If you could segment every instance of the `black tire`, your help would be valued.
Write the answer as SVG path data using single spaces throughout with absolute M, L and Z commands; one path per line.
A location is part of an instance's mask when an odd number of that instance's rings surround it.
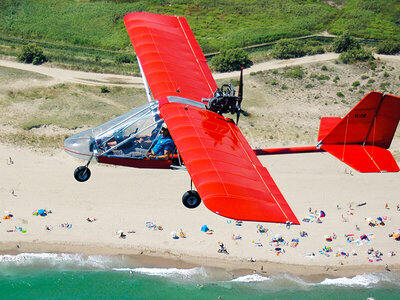
M 198 207 L 201 203 L 201 199 L 197 191 L 191 190 L 185 193 L 182 198 L 182 202 L 185 207 L 192 209 Z
M 91 172 L 89 168 L 85 166 L 81 166 L 77 168 L 76 169 L 74 172 L 74 178 L 79 182 L 83 182 L 87 181 L 90 177 L 91 176 Z

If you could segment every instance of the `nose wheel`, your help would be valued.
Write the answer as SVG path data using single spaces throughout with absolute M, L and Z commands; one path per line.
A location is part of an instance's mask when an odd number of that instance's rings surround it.
M 201 199 L 197 191 L 193 190 L 190 190 L 185 193 L 182 198 L 182 202 L 185 207 L 192 209 L 198 207 L 201 203 Z
M 87 181 L 90 177 L 91 176 L 91 172 L 89 168 L 86 166 L 81 166 L 77 168 L 76 168 L 74 172 L 74 178 L 79 182 L 83 182 Z

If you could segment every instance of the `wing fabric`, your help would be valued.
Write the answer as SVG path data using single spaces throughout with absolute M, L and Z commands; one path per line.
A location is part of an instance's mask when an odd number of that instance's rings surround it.
M 364 173 L 379 172 L 398 172 L 399 168 L 396 162 L 391 153 L 387 150 L 380 147 L 372 146 L 350 145 L 322 145 L 321 148 L 328 152 L 357 171 Z
M 137 56 L 139 59 L 154 98 L 159 99 L 163 96 L 175 96 L 192 99 L 201 102 L 201 98 L 211 98 L 216 90 L 217 86 L 209 68 L 206 60 L 185 18 L 181 17 L 152 14 L 139 12 L 127 14 L 124 18 L 124 22 Z
M 384 94 L 377 92 L 369 92 L 343 119 L 333 118 L 325 118 L 321 119 L 320 136 L 322 138 L 320 147 L 350 166 L 360 172 L 398 172 L 399 168 L 391 153 L 387 149 L 389 148 L 394 135 L 397 128 L 400 117 L 400 98 L 390 95 Z
M 349 144 L 368 145 L 380 147 L 385 149 L 389 148 L 400 118 L 400 98 L 391 95 L 387 95 L 377 92 L 370 92 L 346 115 L 339 124 L 330 131 L 322 141 L 322 145 L 343 144 L 347 145 Z
M 284 223 L 289 221 L 295 224 L 300 224 L 265 167 L 260 162 L 250 146 L 235 124 L 230 120 L 210 111 L 181 103 L 166 103 L 161 108 L 161 113 L 166 123 L 189 173 L 204 203 L 209 209 L 217 214 L 233 219 L 253 221 Z

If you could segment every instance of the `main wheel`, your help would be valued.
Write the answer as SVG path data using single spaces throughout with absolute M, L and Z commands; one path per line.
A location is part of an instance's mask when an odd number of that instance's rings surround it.
M 74 178 L 79 182 L 83 182 L 87 181 L 90 177 L 91 176 L 91 172 L 89 168 L 85 166 L 81 166 L 77 168 L 76 169 L 74 172 Z
M 195 208 L 199 206 L 201 202 L 201 199 L 197 191 L 191 190 L 185 193 L 182 198 L 182 202 L 184 206 L 191 209 Z

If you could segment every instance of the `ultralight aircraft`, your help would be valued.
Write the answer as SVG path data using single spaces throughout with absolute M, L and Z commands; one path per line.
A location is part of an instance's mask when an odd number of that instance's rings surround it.
M 219 215 L 238 220 L 300 224 L 267 170 L 258 159 L 258 155 L 316 152 L 328 152 L 359 172 L 398 172 L 399 168 L 392 154 L 388 151 L 400 118 L 400 98 L 378 92 L 370 92 L 344 117 L 326 117 L 321 119 L 318 137 L 318 142 L 315 146 L 272 149 L 252 149 L 237 126 L 242 111 L 241 107 L 243 90 L 243 72 L 241 72 L 238 95 L 231 85 L 225 84 L 218 88 L 200 48 L 185 18 L 177 16 L 170 16 L 139 12 L 133 12 L 124 17 L 125 25 L 136 53 L 148 100 L 147 104 L 137 108 L 99 126 L 67 138 L 64 144 L 66 152 L 76 157 L 87 160 L 87 164 L 76 169 L 74 175 L 76 180 L 83 182 L 89 179 L 91 173 L 88 166 L 93 159 L 99 163 L 141 168 L 170 169 L 187 169 L 196 190 L 187 191 L 181 200 L 187 208 L 195 208 L 203 201 L 207 208 Z M 176 147 L 175 151 L 166 159 L 149 158 L 147 154 L 165 122 Z M 236 120 L 224 117 L 225 113 L 237 114 Z M 148 143 L 141 143 L 145 138 Z

